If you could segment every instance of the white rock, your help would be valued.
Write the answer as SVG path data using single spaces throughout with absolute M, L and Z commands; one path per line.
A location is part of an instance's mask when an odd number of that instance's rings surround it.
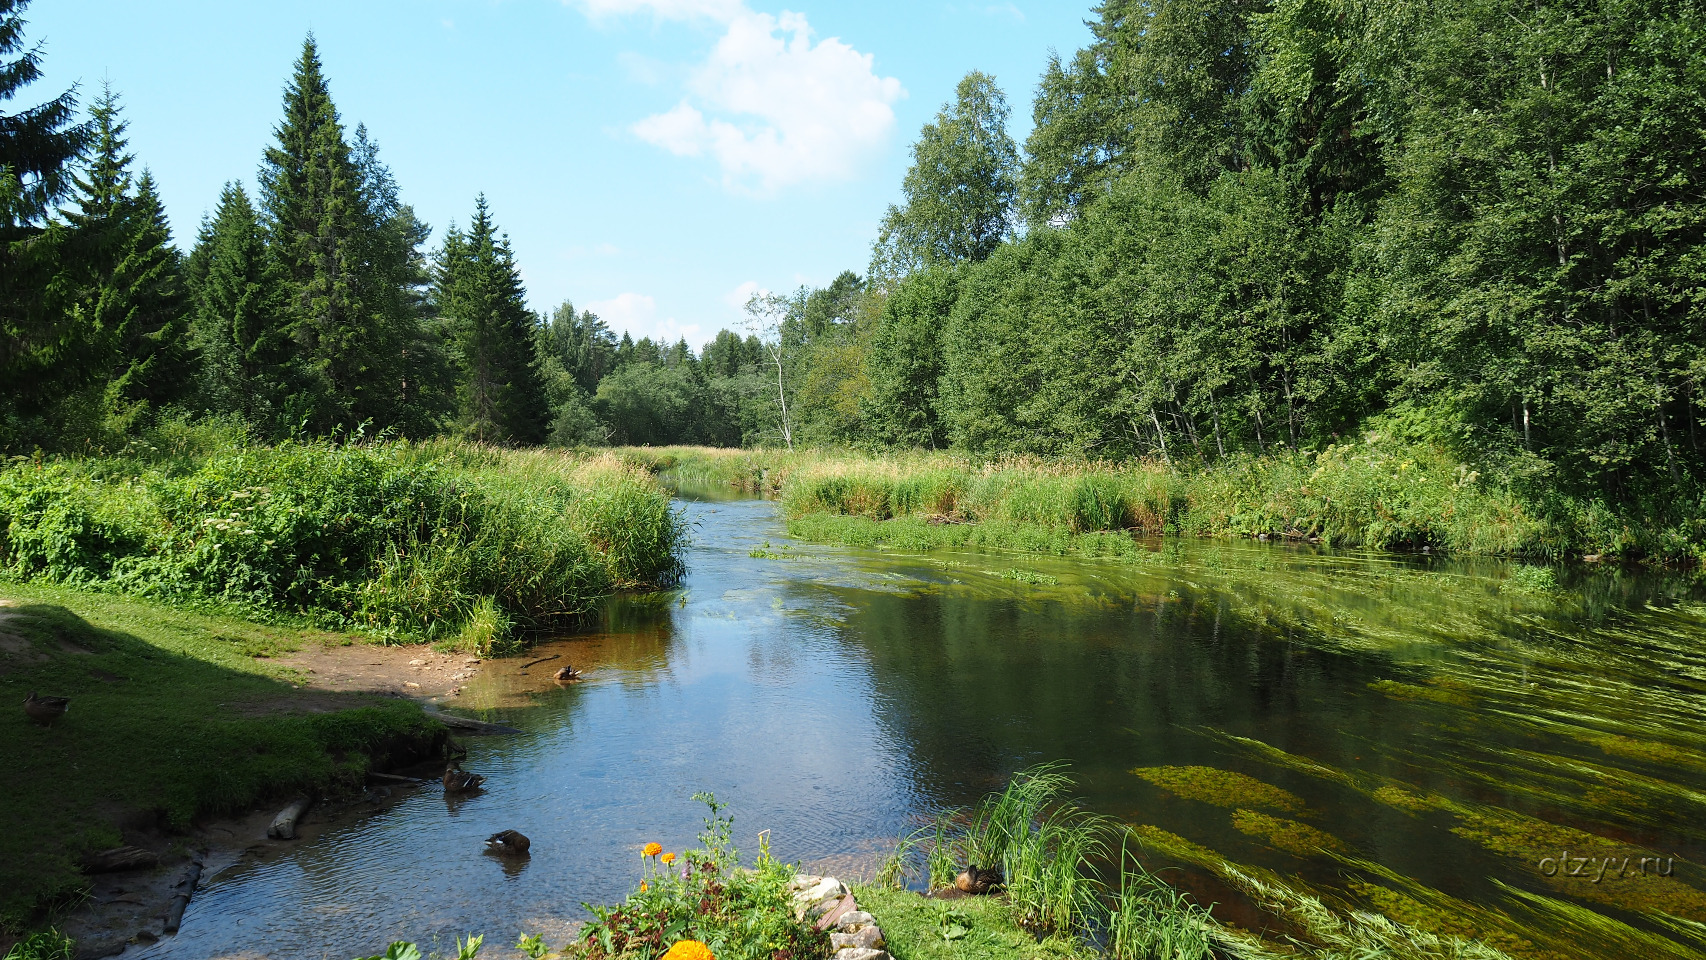
M 858 927 L 875 923 L 875 918 L 867 912 L 860 910 L 854 910 L 840 917 L 836 927 L 843 932 L 851 932 Z
M 822 877 L 818 883 L 797 893 L 793 899 L 798 903 L 815 903 L 831 897 L 838 899 L 846 894 L 847 890 L 840 881 L 832 877 Z
M 886 951 L 868 948 L 849 947 L 837 951 L 833 956 L 833 960 L 893 960 Z

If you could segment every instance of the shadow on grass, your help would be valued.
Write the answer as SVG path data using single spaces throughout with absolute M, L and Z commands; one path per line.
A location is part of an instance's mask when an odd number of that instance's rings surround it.
M 310 696 L 255 664 L 253 651 L 276 649 L 281 630 L 121 598 L 7 585 L 0 610 L 0 703 L 0 769 L 7 772 L 5 829 L 0 830 L 0 930 L 22 928 L 46 906 L 74 899 L 85 886 L 78 861 L 89 852 L 123 843 L 126 833 L 185 830 L 197 818 L 235 812 L 286 793 L 359 788 L 368 767 L 432 751 L 443 731 L 411 701 L 316 691 Z M 26 719 L 21 703 L 30 692 L 71 698 L 70 712 L 46 728 Z

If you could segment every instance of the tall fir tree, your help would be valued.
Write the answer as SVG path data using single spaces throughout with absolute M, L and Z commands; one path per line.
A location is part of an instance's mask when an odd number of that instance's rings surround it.
M 308 410 L 307 426 L 318 433 L 355 425 L 383 409 L 388 386 L 379 375 L 389 348 L 374 300 L 374 280 L 365 255 L 371 227 L 361 190 L 362 180 L 330 93 L 313 36 L 307 37 L 284 98 L 284 118 L 275 130 L 277 144 L 267 149 L 260 177 L 262 206 L 267 217 L 271 248 L 283 275 L 291 318 L 291 330 L 305 377 L 300 403 Z
M 484 195 L 477 199 L 475 215 L 466 234 L 452 227 L 440 251 L 434 298 L 456 345 L 460 374 L 457 393 L 459 426 L 467 436 L 485 442 L 508 443 L 538 443 L 545 440 L 549 411 L 536 360 L 535 317 L 526 307 L 524 291 L 507 237 L 497 236 Z
M 291 406 L 293 396 L 300 396 L 282 277 L 266 246 L 266 232 L 243 186 L 232 182 L 224 187 L 216 213 L 204 223 L 195 254 L 194 340 L 203 358 L 200 382 L 202 406 L 211 412 L 239 414 L 265 436 L 281 436 L 306 413 Z
M 84 372 L 66 361 L 75 352 L 82 335 L 51 294 L 64 233 L 49 234 L 40 229 L 44 217 L 70 188 L 72 163 L 88 142 L 91 125 L 74 123 L 77 102 L 73 88 L 48 101 L 13 112 L 3 108 L 40 77 L 40 48 L 25 45 L 21 14 L 28 0 L 0 0 L 0 384 L 0 446 L 22 443 L 41 432 L 29 426 L 49 404 L 80 382 Z
M 73 292 L 68 305 L 68 321 L 84 331 L 81 343 L 91 376 L 88 388 L 100 393 L 98 410 L 85 410 L 85 415 L 98 413 L 106 430 L 125 431 L 150 412 L 181 397 L 194 365 L 188 334 L 188 301 L 183 287 L 181 255 L 173 245 L 163 208 L 149 172 L 133 180 L 118 95 L 108 86 L 93 107 L 94 141 L 85 173 L 75 178 L 74 206 L 64 212 L 69 237 L 62 245 L 61 279 Z

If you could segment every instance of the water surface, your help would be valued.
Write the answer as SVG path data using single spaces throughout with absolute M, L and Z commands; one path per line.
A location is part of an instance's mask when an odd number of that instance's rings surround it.
M 456 802 L 425 789 L 391 809 L 213 878 L 191 905 L 180 934 L 144 955 L 189 958 L 255 955 L 346 958 L 400 938 L 441 943 L 475 930 L 497 944 L 586 915 L 581 903 L 618 900 L 639 877 L 641 845 L 691 846 L 703 810 L 690 796 L 705 789 L 731 805 L 737 842 L 750 853 L 764 829 L 775 855 L 849 873 L 866 870 L 926 812 L 971 801 L 1033 762 L 1067 760 L 1087 805 L 1137 828 L 1144 861 L 1236 922 L 1259 928 L 1269 922 L 1216 868 L 1223 862 L 1346 908 L 1373 909 L 1440 932 L 1481 936 L 1522 957 L 1694 956 L 1706 949 L 1706 734 L 1706 597 L 1693 580 L 1613 570 L 1574 570 L 1555 584 L 1511 564 L 1327 552 L 1299 547 L 1160 542 L 1137 563 L 946 553 L 918 556 L 791 542 L 773 502 L 699 497 L 682 503 L 696 533 L 681 590 L 614 601 L 596 630 L 540 646 L 588 671 L 587 681 L 562 689 L 549 679 L 556 662 L 521 673 L 521 660 L 490 664 L 459 705 L 526 731 L 519 737 L 475 739 L 467 767 L 489 776 L 486 793 Z M 531 836 L 534 856 L 522 867 L 482 855 L 481 839 L 509 827 Z M 1570 877 L 1571 860 L 1591 861 L 1586 876 Z

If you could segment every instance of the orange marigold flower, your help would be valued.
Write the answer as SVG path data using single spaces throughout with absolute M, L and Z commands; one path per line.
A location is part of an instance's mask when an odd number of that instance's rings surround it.
M 641 881 L 639 888 L 640 892 L 645 893 L 648 889 L 648 885 L 647 881 Z
M 661 844 L 654 842 L 650 842 L 645 845 L 642 852 L 642 856 L 647 857 L 651 857 L 656 856 L 662 852 Z
M 715 960 L 713 953 L 704 943 L 694 940 L 682 940 L 675 943 L 663 956 L 663 960 Z
M 671 864 L 676 858 L 676 854 L 672 852 L 666 852 L 661 855 L 661 861 L 665 864 Z

